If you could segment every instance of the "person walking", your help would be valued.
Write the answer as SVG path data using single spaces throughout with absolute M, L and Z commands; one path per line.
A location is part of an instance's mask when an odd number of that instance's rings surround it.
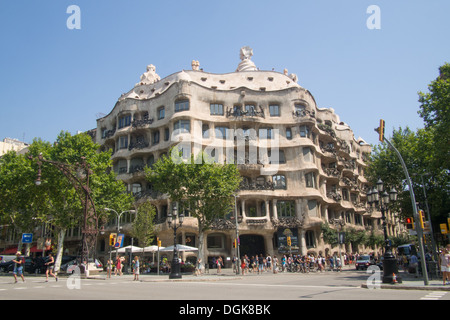
M 122 274 L 122 259 L 119 255 L 116 259 L 116 266 L 115 271 L 115 275 L 116 277 L 118 272 L 119 272 L 119 276 L 123 275 Z
M 448 282 L 450 279 L 450 245 L 446 245 L 448 246 L 442 250 L 439 260 L 440 268 L 443 278 L 443 285 L 449 284 L 449 282 L 446 283 L 446 279 Z
M 25 279 L 23 275 L 23 270 L 25 263 L 25 259 L 21 256 L 21 252 L 17 250 L 16 254 L 16 258 L 12 260 L 14 264 L 13 275 L 16 283 L 18 282 L 17 277 L 18 274 L 22 279 L 24 283 L 25 281 Z
M 52 253 L 49 253 L 48 256 L 48 261 L 45 263 L 44 264 L 46 267 L 46 282 L 48 282 L 48 278 L 49 274 L 54 277 L 56 281 L 58 281 L 58 277 L 53 273 L 54 267 L 54 258 L 52 255 Z
M 139 257 L 137 256 L 135 256 L 135 259 L 133 261 L 132 266 L 134 278 L 133 281 L 139 281 L 140 268 Z

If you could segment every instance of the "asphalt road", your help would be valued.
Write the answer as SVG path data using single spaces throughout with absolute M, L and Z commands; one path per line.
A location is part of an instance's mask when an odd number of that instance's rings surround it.
M 95 279 L 86 279 L 61 277 L 57 283 L 51 276 L 47 283 L 44 277 L 26 276 L 26 282 L 14 283 L 13 275 L 0 276 L 0 300 L 152 300 L 207 301 L 215 300 L 230 301 L 256 301 L 319 300 L 450 300 L 450 292 L 446 291 L 420 290 L 397 290 L 381 289 L 376 286 L 372 289 L 362 288 L 361 284 L 366 283 L 370 275 L 363 271 L 345 270 L 341 273 L 334 272 L 303 274 L 293 274 L 289 273 L 281 274 L 264 273 L 260 275 L 252 274 L 241 276 L 235 276 L 230 273 L 220 276 L 216 274 L 206 275 L 200 277 L 184 276 L 182 281 L 169 281 L 168 276 L 156 276 L 140 275 L 140 281 L 132 281 L 132 276 L 113 277 L 109 280 L 102 277 Z

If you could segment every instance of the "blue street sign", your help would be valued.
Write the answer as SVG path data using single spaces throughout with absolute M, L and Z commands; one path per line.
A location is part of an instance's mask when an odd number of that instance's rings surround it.
M 31 233 L 23 233 L 22 236 L 22 243 L 32 243 L 33 238 L 33 234 Z
M 124 234 L 118 234 L 117 238 L 116 239 L 116 243 L 114 245 L 115 248 L 119 248 L 123 247 L 124 238 Z

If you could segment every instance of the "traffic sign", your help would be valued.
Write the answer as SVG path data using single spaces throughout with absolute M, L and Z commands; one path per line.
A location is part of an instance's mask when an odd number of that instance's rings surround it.
M 32 243 L 33 239 L 33 234 L 31 233 L 23 233 L 22 236 L 22 243 Z

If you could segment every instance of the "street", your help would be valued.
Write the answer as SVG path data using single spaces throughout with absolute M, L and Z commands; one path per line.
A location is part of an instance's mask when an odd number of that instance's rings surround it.
M 450 300 L 450 295 L 447 291 L 431 290 L 420 290 L 382 289 L 375 287 L 371 289 L 360 287 L 369 280 L 370 275 L 364 271 L 358 271 L 351 269 L 347 269 L 340 272 L 311 273 L 307 274 L 291 273 L 274 274 L 267 272 L 260 275 L 254 274 L 239 276 L 232 274 L 230 270 L 225 270 L 223 275 L 217 275 L 213 269 L 210 275 L 203 275 L 199 277 L 189 276 L 183 276 L 182 281 L 170 281 L 167 275 L 140 275 L 140 281 L 132 281 L 132 275 L 127 275 L 105 279 L 103 275 L 96 279 L 83 279 L 71 277 L 61 277 L 57 283 L 52 277 L 45 283 L 45 277 L 27 276 L 25 284 L 20 280 L 15 284 L 11 274 L 0 277 L 0 300 L 161 300 L 198 301 L 212 300 L 269 302 L 273 300 Z

